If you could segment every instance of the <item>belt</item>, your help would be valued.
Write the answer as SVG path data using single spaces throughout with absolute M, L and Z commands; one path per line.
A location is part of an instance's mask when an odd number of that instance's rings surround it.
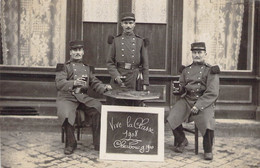
M 131 69 L 135 69 L 139 68 L 139 65 L 135 65 L 130 63 L 121 62 L 117 62 L 117 67 L 130 70 Z
M 195 92 L 187 91 L 187 95 L 191 96 L 192 97 L 196 97 L 197 98 L 203 95 L 204 92 Z

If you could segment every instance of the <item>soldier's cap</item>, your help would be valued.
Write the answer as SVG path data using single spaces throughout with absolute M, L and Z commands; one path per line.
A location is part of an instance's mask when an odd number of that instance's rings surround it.
M 202 50 L 206 51 L 206 46 L 204 42 L 194 42 L 196 43 L 192 43 L 191 46 L 191 51 L 196 50 Z
M 136 21 L 135 20 L 135 14 L 130 12 L 124 12 L 126 13 L 122 13 L 121 17 L 121 21 L 130 20 Z
M 70 49 L 83 48 L 84 46 L 84 42 L 79 40 L 74 40 L 76 41 L 70 41 Z

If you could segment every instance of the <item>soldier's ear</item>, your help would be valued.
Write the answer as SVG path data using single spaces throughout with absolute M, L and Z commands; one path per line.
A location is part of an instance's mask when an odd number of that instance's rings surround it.
M 183 65 L 179 68 L 179 73 L 183 73 L 181 72 L 187 67 Z
M 218 65 L 214 66 L 212 66 L 211 69 L 211 74 L 219 74 L 220 73 L 220 69 Z
M 107 44 L 112 44 L 114 39 L 114 36 L 109 35 L 108 38 L 107 42 L 109 43 Z
M 147 38 L 145 38 L 144 41 L 144 46 L 147 47 L 150 43 L 149 39 Z

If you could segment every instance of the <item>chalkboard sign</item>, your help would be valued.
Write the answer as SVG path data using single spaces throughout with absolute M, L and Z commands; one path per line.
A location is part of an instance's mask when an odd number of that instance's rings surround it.
M 164 108 L 146 107 L 120 106 L 114 106 L 102 105 L 101 122 L 101 137 L 100 144 L 101 142 L 100 153 L 100 159 L 119 160 L 129 160 L 152 161 L 164 161 Z

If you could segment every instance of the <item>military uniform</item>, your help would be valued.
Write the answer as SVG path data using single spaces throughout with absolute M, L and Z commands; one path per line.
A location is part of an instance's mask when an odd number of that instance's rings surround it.
M 57 105 L 58 111 L 58 115 L 62 123 L 67 117 L 70 124 L 73 125 L 75 121 L 76 115 L 76 110 L 79 104 L 81 103 L 87 106 L 88 107 L 90 107 L 95 108 L 100 114 L 101 108 L 101 103 L 97 100 L 87 95 L 87 91 L 89 87 L 93 88 L 95 91 L 101 94 L 105 92 L 104 84 L 93 75 L 91 71 L 89 66 L 82 63 L 83 62 L 78 62 L 68 61 L 64 66 L 62 71 L 57 72 L 56 79 L 56 85 L 58 90 Z M 79 87 L 74 87 L 73 84 L 74 80 L 80 77 L 82 77 L 82 75 L 87 75 L 87 77 L 86 86 Z M 78 93 L 75 92 L 77 88 L 80 90 Z
M 100 149 L 99 148 L 100 134 L 100 121 L 101 103 L 97 100 L 87 95 L 88 88 L 91 88 L 98 93 L 103 94 L 106 90 L 106 86 L 92 74 L 91 68 L 87 65 L 82 62 L 82 59 L 74 60 L 76 59 L 72 59 L 64 64 L 58 66 L 55 80 L 58 93 L 57 98 L 57 112 L 59 119 L 63 125 L 65 129 L 66 139 L 66 144 L 64 152 L 66 154 L 72 154 L 77 145 L 75 138 L 73 125 L 74 125 L 76 117 L 76 110 L 78 107 L 80 105 L 85 107 L 87 113 L 91 114 L 92 118 L 92 124 L 93 142 L 96 150 Z M 71 44 L 71 50 L 73 46 L 74 47 L 83 48 L 83 41 L 72 41 Z M 84 77 L 85 81 L 85 85 L 79 85 L 75 86 L 74 83 L 76 79 Z
M 205 153 L 209 153 L 212 154 L 212 147 L 214 134 L 215 124 L 215 120 L 214 113 L 215 103 L 219 95 L 219 75 L 218 75 L 220 71 L 218 66 L 211 66 L 204 62 L 194 62 L 188 66 L 182 66 L 181 71 L 180 69 L 181 74 L 179 79 L 180 83 L 180 89 L 178 94 L 181 95 L 179 99 L 170 111 L 167 120 L 171 128 L 172 128 L 175 139 L 181 148 L 181 149 L 176 152 L 182 152 L 184 148 L 188 143 L 182 128 L 182 122 L 187 121 L 194 121 L 199 130 L 203 136 L 203 146 Z M 192 43 L 192 50 L 205 50 L 205 43 Z M 195 115 L 191 113 L 191 109 L 195 106 L 198 110 L 198 114 Z M 209 160 L 213 159 L 210 155 Z
M 195 121 L 196 125 L 203 136 L 207 129 L 214 130 L 215 127 L 214 110 L 215 105 L 214 104 L 218 97 L 219 93 L 219 77 L 216 70 L 215 72 L 216 67 L 212 67 L 205 63 L 194 63 L 184 68 L 180 76 L 180 91 L 182 94 L 180 99 L 174 106 L 171 110 L 167 119 L 172 129 L 176 128 L 180 125 L 186 120 L 189 119 L 189 121 Z M 198 115 L 191 115 L 191 107 L 196 106 L 200 111 Z
M 123 33 L 115 37 L 111 36 L 109 37 L 108 42 L 110 45 L 108 54 L 106 62 L 107 64 L 108 70 L 111 76 L 111 82 L 112 88 L 117 88 L 121 87 L 117 84 L 115 82 L 116 77 L 122 76 L 126 76 L 124 83 L 126 86 L 128 88 L 136 90 L 137 88 L 136 83 L 138 74 L 142 73 L 143 79 L 143 85 L 149 85 L 149 67 L 147 49 L 148 41 L 135 34 L 134 34 L 133 30 L 135 25 L 134 20 L 135 22 L 135 15 L 130 12 L 126 12 L 121 15 L 121 22 L 127 21 L 131 22 L 132 26 L 126 27 L 122 26 L 124 30 Z
M 117 84 L 116 84 L 114 79 L 118 76 L 126 76 L 125 84 L 127 88 L 136 89 L 136 82 L 137 76 L 140 70 L 142 72 L 145 85 L 149 85 L 149 67 L 147 49 L 146 44 L 144 39 L 139 36 L 138 36 L 133 33 L 129 34 L 123 34 L 117 36 L 113 38 L 109 41 L 110 45 L 107 60 L 107 64 L 108 70 L 111 76 L 111 81 L 110 83 L 114 89 L 115 88 L 121 87 Z

